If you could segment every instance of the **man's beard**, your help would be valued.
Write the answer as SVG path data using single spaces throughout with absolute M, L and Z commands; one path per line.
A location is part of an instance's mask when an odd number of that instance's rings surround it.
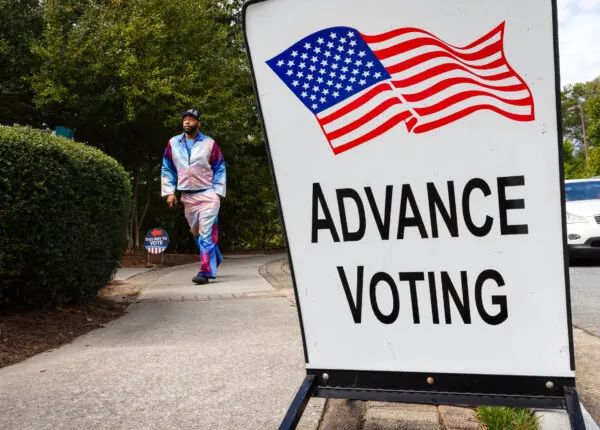
M 192 135 L 195 134 L 198 130 L 199 126 L 184 126 L 184 131 L 188 134 Z

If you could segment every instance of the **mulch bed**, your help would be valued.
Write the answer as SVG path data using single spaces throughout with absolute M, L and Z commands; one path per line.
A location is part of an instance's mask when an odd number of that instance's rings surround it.
M 40 310 L 25 310 L 12 307 L 0 306 L 0 368 L 19 362 L 36 354 L 59 347 L 95 329 L 103 327 L 106 323 L 125 314 L 127 305 L 137 296 L 138 290 L 136 286 L 120 281 L 114 280 L 101 291 L 98 296 L 85 304 Z M 134 268 L 147 267 L 147 252 L 142 249 L 122 257 L 120 267 Z M 199 262 L 199 254 L 178 254 L 164 253 L 164 266 L 168 267 Z M 158 266 L 161 262 L 160 256 L 152 255 L 150 263 Z M 272 250 L 265 253 L 274 253 L 280 250 Z M 247 254 L 243 252 L 237 254 Z
M 0 307 L 0 368 L 17 363 L 39 353 L 60 347 L 91 331 L 102 327 L 107 323 L 125 314 L 127 306 L 137 296 L 138 288 L 123 281 L 114 280 L 101 291 L 97 297 L 82 305 L 44 309 L 26 310 L 4 305 Z M 147 252 L 142 249 L 130 255 L 123 255 L 120 266 L 130 268 L 147 267 Z M 195 254 L 164 254 L 164 263 L 166 267 L 199 262 L 199 256 Z M 160 264 L 160 256 L 152 256 L 151 263 Z
M 120 267 L 125 268 L 139 268 L 148 267 L 147 263 L 148 259 L 147 251 L 142 249 L 134 251 L 132 254 L 122 255 Z M 199 254 L 182 254 L 164 253 L 163 255 L 165 267 L 170 267 L 178 265 L 193 263 L 199 263 Z M 150 266 L 161 264 L 161 255 L 150 255 Z
M 108 322 L 123 315 L 127 305 L 126 301 L 114 301 L 98 296 L 85 305 L 30 311 L 5 307 L 0 307 L 0 368 L 16 363 L 41 352 L 56 348 L 92 330 L 102 327 Z
M 130 254 L 123 255 L 121 259 L 121 263 L 120 267 L 125 268 L 137 268 L 148 267 L 148 255 L 146 249 L 139 249 Z M 194 263 L 199 263 L 199 253 L 191 254 L 186 254 L 164 253 L 163 255 L 165 267 Z M 261 251 L 237 251 L 232 253 L 232 255 L 251 255 L 259 253 L 262 254 L 273 254 L 285 252 L 285 248 L 281 249 L 273 249 Z M 161 255 L 150 255 L 150 268 L 161 264 Z

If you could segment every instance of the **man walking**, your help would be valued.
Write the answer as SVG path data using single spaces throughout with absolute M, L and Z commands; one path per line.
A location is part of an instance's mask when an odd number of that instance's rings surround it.
M 218 215 L 220 207 L 220 197 L 226 197 L 226 168 L 222 153 L 214 140 L 200 132 L 200 115 L 196 109 L 187 109 L 181 113 L 184 133 L 173 137 L 169 141 L 163 156 L 161 174 L 161 193 L 171 208 L 177 206 L 176 189 L 182 192 L 181 201 L 184 205 L 185 215 L 196 243 L 200 251 L 200 270 L 192 281 L 197 284 L 207 284 L 208 280 L 216 278 L 217 268 L 222 259 L 217 243 L 218 237 Z

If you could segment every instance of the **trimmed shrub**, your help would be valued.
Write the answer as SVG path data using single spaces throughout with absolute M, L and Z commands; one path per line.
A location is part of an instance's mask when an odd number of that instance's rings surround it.
M 130 208 L 131 186 L 127 173 L 117 161 L 94 148 L 30 128 L 0 126 L 0 264 L 0 301 L 29 306 L 42 306 L 81 302 L 95 295 L 114 276 L 125 243 L 127 222 Z

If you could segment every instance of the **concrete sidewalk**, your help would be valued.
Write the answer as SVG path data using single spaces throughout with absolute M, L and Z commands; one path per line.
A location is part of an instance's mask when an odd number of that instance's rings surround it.
M 154 270 L 150 268 L 119 268 L 116 273 L 113 279 L 121 281 L 125 281 L 135 276 Z
M 571 429 L 568 416 L 564 411 L 537 411 L 536 414 L 538 418 L 541 430 L 552 430 Z M 597 430 L 600 428 L 586 409 L 582 405 L 582 412 L 584 419 L 586 430 Z
M 143 286 L 139 302 L 131 305 L 127 315 L 56 350 L 38 355 L 18 364 L 0 369 L 0 428 L 5 429 L 263 429 L 277 428 L 304 376 L 304 362 L 297 314 L 293 303 L 273 288 L 259 275 L 258 268 L 274 257 L 251 257 L 224 261 L 220 280 L 205 287 L 190 284 L 196 267 L 180 267 L 139 274 L 131 280 Z M 324 401 L 315 400 L 303 418 L 302 429 L 316 429 Z

